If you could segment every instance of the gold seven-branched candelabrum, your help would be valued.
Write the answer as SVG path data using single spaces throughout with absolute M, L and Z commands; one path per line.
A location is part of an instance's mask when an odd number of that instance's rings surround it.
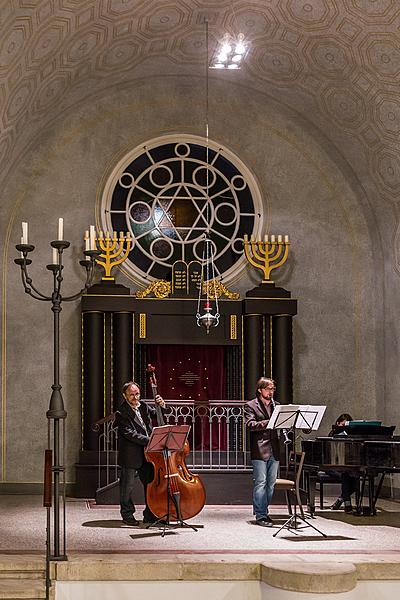
M 276 236 L 274 235 L 269 236 L 265 235 L 263 241 L 259 240 L 255 240 L 253 234 L 249 240 L 247 235 L 244 235 L 243 244 L 246 258 L 250 264 L 263 272 L 263 277 L 262 284 L 274 283 L 270 277 L 271 271 L 283 265 L 286 261 L 288 257 L 289 246 L 290 244 L 288 235 L 283 236 L 281 235 Z
M 13 261 L 21 268 L 22 282 L 25 292 L 33 298 L 45 302 L 51 303 L 51 309 L 53 313 L 53 382 L 49 408 L 46 414 L 48 425 L 47 449 L 45 455 L 45 476 L 44 505 L 47 509 L 47 558 L 53 560 L 66 560 L 65 476 L 65 422 L 67 414 L 61 392 L 60 377 L 60 315 L 62 308 L 62 302 L 68 302 L 76 300 L 87 291 L 93 281 L 96 263 L 96 259 L 100 253 L 95 249 L 85 249 L 84 254 L 86 259 L 79 262 L 86 269 L 86 280 L 82 289 L 75 294 L 68 296 L 62 296 L 63 269 L 63 252 L 70 246 L 70 242 L 63 239 L 63 219 L 59 218 L 57 240 L 50 242 L 52 249 L 52 262 L 45 267 L 53 274 L 53 286 L 50 294 L 44 294 L 34 284 L 28 272 L 28 268 L 32 261 L 29 257 L 36 247 L 28 242 L 28 223 L 22 223 L 23 236 L 20 244 L 15 245 L 21 256 Z M 51 515 L 50 510 L 53 505 L 53 544 L 51 544 Z M 53 440 L 51 449 L 51 436 Z
M 115 231 L 111 234 L 107 231 L 104 235 L 101 230 L 96 237 L 94 231 L 90 230 L 85 232 L 85 247 L 88 249 L 96 246 L 99 251 L 99 255 L 96 260 L 97 264 L 103 267 L 105 273 L 101 281 L 114 281 L 115 279 L 111 274 L 112 269 L 123 262 L 128 258 L 133 242 L 130 232 L 125 235 L 121 230 L 119 237 Z

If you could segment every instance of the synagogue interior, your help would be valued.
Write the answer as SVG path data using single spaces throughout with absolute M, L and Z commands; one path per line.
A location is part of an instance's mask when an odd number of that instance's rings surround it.
M 0 0 L 1 361 L 0 498 L 0 599 L 34 598 L 120 600 L 139 593 L 151 598 L 248 598 L 277 600 L 330 599 L 389 598 L 400 591 L 400 368 L 400 207 L 400 8 L 397 0 Z

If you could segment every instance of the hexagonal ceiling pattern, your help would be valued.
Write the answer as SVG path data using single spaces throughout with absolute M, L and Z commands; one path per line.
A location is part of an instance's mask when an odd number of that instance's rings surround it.
M 253 87 L 290 106 L 310 121 L 338 146 L 355 171 L 365 176 L 382 201 L 397 202 L 400 185 L 400 154 L 399 147 L 400 117 L 400 6 L 398 0 L 220 0 L 216 2 L 204 0 L 9 0 L 1 0 L 0 7 L 0 103 L 1 108 L 0 163 L 3 172 L 11 166 L 17 154 L 49 120 L 73 103 L 96 91 L 96 86 L 116 85 L 145 74 L 151 58 L 153 74 L 162 58 L 161 74 L 168 59 L 172 73 L 185 75 L 204 72 L 205 49 L 203 20 L 206 15 L 209 21 L 210 53 L 224 32 L 244 32 L 252 45 L 245 66 L 239 71 L 214 74 Z

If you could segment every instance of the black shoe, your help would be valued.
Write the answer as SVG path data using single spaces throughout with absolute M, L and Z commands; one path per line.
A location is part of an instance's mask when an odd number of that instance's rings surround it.
M 156 517 L 153 518 L 143 518 L 143 523 L 146 524 L 153 524 L 157 523 L 157 525 L 166 525 L 168 524 L 167 521 L 159 519 Z
M 343 500 L 340 498 L 339 498 L 330 506 L 331 510 L 339 510 L 341 507 L 343 503 Z
M 256 520 L 256 524 L 263 527 L 272 527 L 273 525 L 273 523 L 271 519 L 267 516 L 268 517 L 263 517 L 259 519 Z
M 140 523 L 136 518 L 132 516 L 132 517 L 123 518 L 122 520 L 124 524 L 132 526 L 138 526 Z
M 354 514 L 353 508 L 351 504 L 349 505 L 345 505 L 344 510 L 345 513 L 348 514 Z

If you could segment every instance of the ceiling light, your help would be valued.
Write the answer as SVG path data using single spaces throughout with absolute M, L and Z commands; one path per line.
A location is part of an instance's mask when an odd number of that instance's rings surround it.
M 236 39 L 228 34 L 225 34 L 221 42 L 220 42 L 215 50 L 213 58 L 210 64 L 210 68 L 227 69 L 239 69 L 242 61 L 245 57 L 249 48 L 249 44 L 244 42 L 244 34 L 240 32 Z

